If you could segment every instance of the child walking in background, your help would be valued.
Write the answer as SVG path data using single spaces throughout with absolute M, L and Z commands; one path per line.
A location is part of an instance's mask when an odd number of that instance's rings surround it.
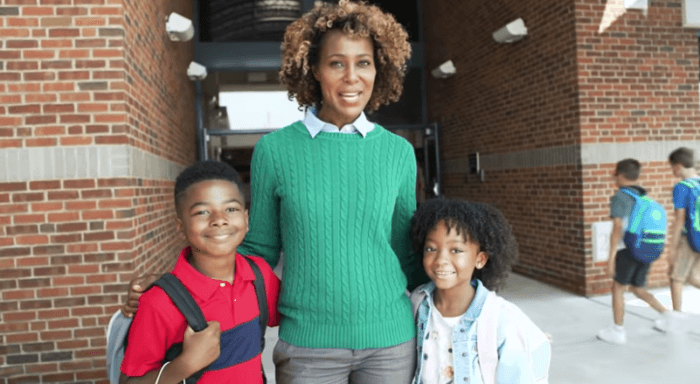
M 608 265 L 608 275 L 613 276 L 612 301 L 614 324 L 607 328 L 600 330 L 597 335 L 599 339 L 615 344 L 626 344 L 626 332 L 623 325 L 624 311 L 624 292 L 628 286 L 634 294 L 660 313 L 666 313 L 666 308 L 649 292 L 643 288 L 646 283 L 646 277 L 651 263 L 645 263 L 634 258 L 630 250 L 623 242 L 623 234 L 628 224 L 628 220 L 635 203 L 635 198 L 622 191 L 625 189 L 641 196 L 646 194 L 646 190 L 635 183 L 639 177 L 642 165 L 635 159 L 626 159 L 617 163 L 614 175 L 616 185 L 619 189 L 611 200 L 610 215 L 613 221 L 613 227 L 610 242 L 610 249 Z M 655 320 L 655 328 L 665 331 L 667 320 L 663 317 Z
M 550 342 L 543 332 L 515 305 L 495 295 L 494 290 L 502 286 L 513 263 L 517 258 L 517 245 L 510 227 L 500 211 L 489 205 L 456 200 L 431 199 L 422 204 L 413 217 L 412 234 L 416 251 L 422 255 L 423 267 L 432 281 L 417 288 L 411 294 L 417 325 L 417 363 L 413 384 L 478 383 L 547 383 L 551 354 Z
M 673 188 L 674 218 L 669 235 L 670 239 L 668 253 L 670 267 L 669 269 L 672 303 L 675 314 L 671 311 L 673 320 L 678 320 L 681 316 L 683 286 L 686 282 L 700 289 L 700 253 L 690 245 L 690 240 L 694 240 L 695 247 L 699 246 L 698 228 L 694 225 L 694 221 L 698 221 L 697 212 L 698 196 L 700 192 L 700 179 L 694 168 L 695 164 L 693 149 L 682 147 L 673 151 L 669 156 L 669 162 L 674 176 L 682 180 Z

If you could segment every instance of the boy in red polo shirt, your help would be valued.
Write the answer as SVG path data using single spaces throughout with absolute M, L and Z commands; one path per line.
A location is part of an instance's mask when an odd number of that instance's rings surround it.
M 208 323 L 208 328 L 196 333 L 189 327 L 184 317 L 161 288 L 155 286 L 142 295 L 129 332 L 128 343 L 121 369 L 120 383 L 179 383 L 204 368 L 208 367 L 198 383 L 262 383 L 259 313 L 259 308 L 254 286 L 255 275 L 250 266 L 236 250 L 248 231 L 248 217 L 239 177 L 235 170 L 224 163 L 208 161 L 197 163 L 183 171 L 178 177 L 175 184 L 176 224 L 178 229 L 186 238 L 189 246 L 182 250 L 172 272 L 185 286 L 201 309 Z M 277 307 L 280 281 L 262 258 L 251 257 L 263 274 L 269 311 L 268 326 L 277 326 L 279 322 Z M 164 364 L 165 352 L 175 343 L 183 343 L 182 353 L 172 361 Z

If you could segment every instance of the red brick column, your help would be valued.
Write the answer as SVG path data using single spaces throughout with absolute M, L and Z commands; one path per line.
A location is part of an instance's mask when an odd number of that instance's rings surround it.
M 183 244 L 174 227 L 173 181 L 180 169 L 195 160 L 194 92 L 185 72 L 192 55 L 192 43 L 175 43 L 168 40 L 164 27 L 165 16 L 173 11 L 191 17 L 192 1 L 26 0 L 6 0 L 0 7 L 0 209 L 0 383 L 65 382 L 105 383 L 105 331 L 110 316 L 119 307 L 127 282 L 137 273 L 168 269 Z

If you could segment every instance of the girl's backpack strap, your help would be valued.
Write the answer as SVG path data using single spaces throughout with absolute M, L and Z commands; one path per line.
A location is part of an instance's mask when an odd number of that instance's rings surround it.
M 412 306 L 414 320 L 417 324 L 418 313 L 419 307 L 423 300 L 427 297 L 427 293 L 421 288 L 424 286 L 420 286 L 413 291 L 410 295 L 410 299 Z
M 481 313 L 476 322 L 477 332 L 477 350 L 482 379 L 484 384 L 496 384 L 496 374 L 498 363 L 498 354 L 497 350 L 498 342 L 498 325 L 501 308 L 504 300 L 493 292 L 489 292 L 482 309 Z

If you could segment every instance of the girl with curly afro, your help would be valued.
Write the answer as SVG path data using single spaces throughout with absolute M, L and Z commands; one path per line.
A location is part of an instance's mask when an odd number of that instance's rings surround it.
M 432 281 L 415 289 L 411 296 L 416 321 L 419 358 L 415 373 L 414 383 L 447 383 L 458 382 L 485 383 L 532 383 L 546 382 L 551 351 L 548 339 L 526 315 L 513 304 L 498 297 L 493 292 L 502 286 L 518 254 L 517 245 L 509 225 L 499 210 L 487 204 L 455 200 L 432 199 L 421 205 L 414 215 L 411 229 L 415 250 L 422 255 L 422 265 Z M 498 337 L 493 337 L 493 353 L 497 359 L 483 359 L 485 344 L 480 327 L 493 328 Z M 534 349 L 534 355 L 527 354 Z
M 415 328 L 406 291 L 427 281 L 410 244 L 410 220 L 415 208 L 416 161 L 412 145 L 402 138 L 367 120 L 365 113 L 398 100 L 401 94 L 410 50 L 407 33 L 394 17 L 375 6 L 360 2 L 341 0 L 338 4 L 316 3 L 315 7 L 287 27 L 282 46 L 281 83 L 306 111 L 304 119 L 263 137 L 256 145 L 251 164 L 251 201 L 250 230 L 239 249 L 240 253 L 263 256 L 274 267 L 284 251 L 284 275 L 279 310 L 282 315 L 278 342 L 273 353 L 277 383 L 409 383 L 415 367 Z

